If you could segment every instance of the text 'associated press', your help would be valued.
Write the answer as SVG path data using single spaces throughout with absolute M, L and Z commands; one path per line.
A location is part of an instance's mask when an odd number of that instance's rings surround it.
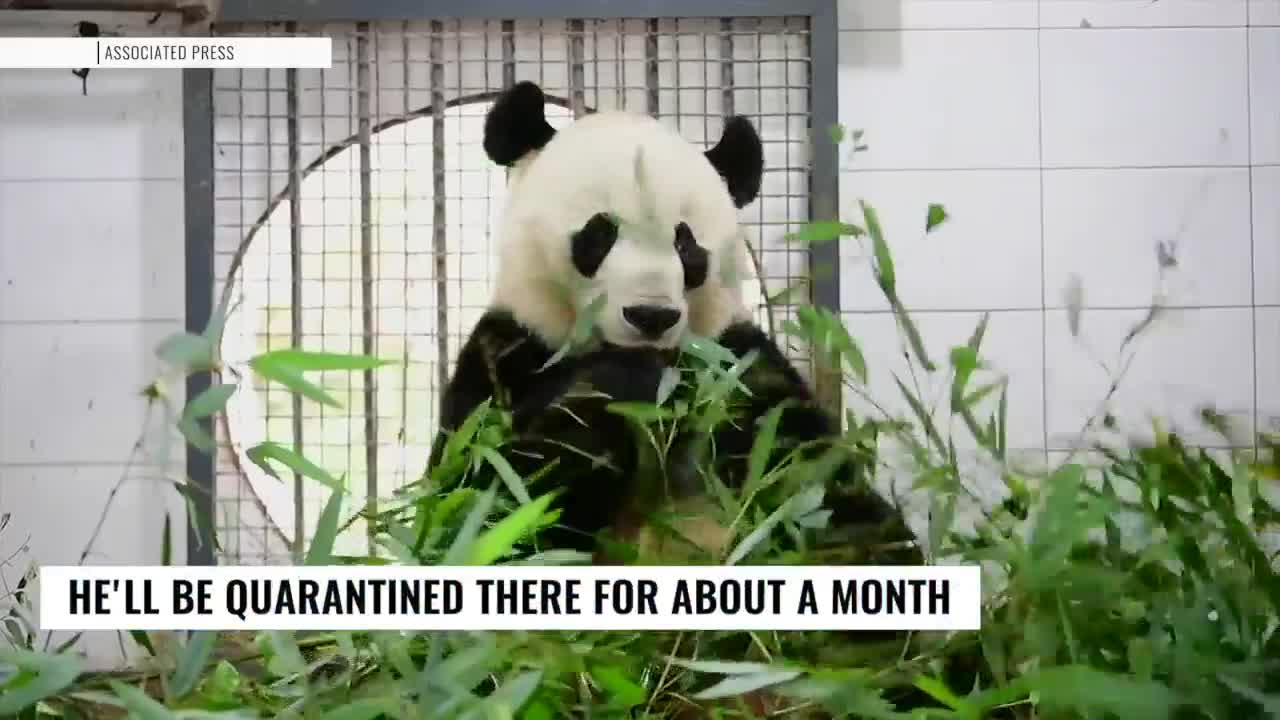
M 332 39 L 327 37 L 251 37 L 99 38 L 11 37 L 0 39 L 0 68 L 51 69 L 78 69 L 147 68 L 192 69 L 196 68 L 327 69 L 332 66 Z

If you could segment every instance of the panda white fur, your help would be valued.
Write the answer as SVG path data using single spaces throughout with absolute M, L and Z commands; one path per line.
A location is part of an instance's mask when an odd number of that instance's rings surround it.
M 653 117 L 622 112 L 592 113 L 557 131 L 545 121 L 543 91 L 525 81 L 510 88 L 495 103 L 486 119 L 483 144 L 490 160 L 509 169 L 509 194 L 500 228 L 497 276 L 493 300 L 465 343 L 443 397 L 440 424 L 443 434 L 457 429 L 486 399 L 512 412 L 517 440 L 503 450 L 514 468 L 527 477 L 554 460 L 548 481 L 562 490 L 560 528 L 540 535 L 553 546 L 593 551 L 598 532 L 638 526 L 640 519 L 632 516 L 637 456 L 625 418 L 603 409 L 610 400 L 654 402 L 664 369 L 673 363 L 684 333 L 713 338 L 740 357 L 754 350 L 759 357 L 741 379 L 752 392 L 745 420 L 713 431 L 717 457 L 746 458 L 754 438 L 754 421 L 783 400 L 791 401 L 778 426 L 779 439 L 804 442 L 835 436 L 840 426 L 821 409 L 803 379 L 753 320 L 741 292 L 748 259 L 737 212 L 758 197 L 763 169 L 763 146 L 752 124 L 742 116 L 728 119 L 714 148 L 697 148 Z M 834 506 L 836 522 L 890 526 L 900 539 L 908 536 L 900 516 L 880 497 L 839 476 L 834 484 L 847 489 Z M 594 344 L 544 368 L 569 337 L 576 321 L 596 302 Z M 724 550 L 724 530 L 695 516 L 679 528 L 689 541 L 714 554 Z M 685 506 L 696 504 L 697 489 L 686 488 Z M 852 460 L 844 474 L 858 471 Z

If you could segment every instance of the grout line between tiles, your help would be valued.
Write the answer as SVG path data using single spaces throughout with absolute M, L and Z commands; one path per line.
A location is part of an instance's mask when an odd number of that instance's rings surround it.
M 1258 299 L 1257 295 L 1256 234 L 1254 219 L 1254 203 L 1253 172 L 1251 168 L 1248 177 L 1248 215 L 1250 234 L 1250 300 L 1252 379 L 1253 411 L 1252 418 L 1253 442 L 1254 452 L 1258 451 L 1258 433 L 1260 429 L 1258 355 Z M 1253 158 L 1252 137 L 1252 64 L 1250 36 L 1252 32 L 1245 30 L 1245 57 L 1244 70 L 1246 78 L 1246 141 L 1247 155 L 1252 163 Z M 1246 25 L 1248 20 L 1249 4 L 1246 2 Z
M 10 461 L 0 462 L 0 470 L 78 469 L 107 469 L 120 470 L 132 468 L 133 471 L 147 471 L 162 468 L 167 464 L 180 464 L 182 457 L 175 455 L 174 459 L 169 463 L 136 459 L 131 464 L 127 459 L 107 460 L 84 460 L 34 461 Z M 130 478 L 145 479 L 135 476 L 131 473 Z
M 1041 306 L 1040 310 L 1041 328 L 1041 397 L 1042 433 L 1046 464 L 1050 447 L 1049 438 L 1048 405 L 1048 317 L 1045 230 L 1044 154 L 1043 111 L 1043 68 L 1042 31 L 1037 29 L 1036 38 L 1036 69 L 1037 149 L 1039 208 Z M 1042 24 L 1043 0 L 1037 0 L 1037 28 Z

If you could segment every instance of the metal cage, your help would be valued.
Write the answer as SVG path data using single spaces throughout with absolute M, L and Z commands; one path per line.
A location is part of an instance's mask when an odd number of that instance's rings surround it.
M 761 323 L 778 323 L 796 301 L 838 309 L 839 278 L 834 245 L 798 247 L 783 238 L 805 221 L 835 218 L 838 176 L 830 129 L 837 121 L 835 0 L 712 0 L 539 3 L 534 18 L 526 0 L 477 0 L 433 3 L 433 17 L 423 17 L 419 2 L 310 0 L 267 3 L 227 0 L 216 34 L 323 34 L 335 39 L 331 70 L 185 70 L 187 327 L 199 333 L 219 302 L 231 302 L 221 350 L 230 367 L 263 350 L 288 347 L 374 354 L 401 361 L 392 368 L 328 376 L 323 383 L 343 404 L 335 409 L 299 400 L 274 387 L 243 382 L 213 434 L 219 441 L 214 456 L 188 449 L 188 474 L 197 488 L 187 543 L 192 564 L 291 562 L 305 546 L 328 491 L 304 478 L 270 479 L 244 457 L 246 448 L 268 439 L 299 451 L 347 482 L 355 500 L 373 510 L 393 489 L 420 478 L 435 430 L 436 402 L 458 349 L 487 302 L 495 242 L 492 236 L 506 178 L 481 149 L 482 118 L 497 93 L 519 80 L 534 79 L 549 93 L 553 125 L 596 110 L 622 108 L 652 113 L 696 143 L 713 144 L 727 115 L 744 113 L 756 123 L 765 144 L 766 170 L 760 198 L 742 211 L 755 264 Z M 359 554 L 376 550 L 358 522 L 339 537 L 340 552 Z M 811 374 L 804 348 L 788 347 L 788 352 Z M 192 377 L 187 392 L 202 392 L 211 378 Z

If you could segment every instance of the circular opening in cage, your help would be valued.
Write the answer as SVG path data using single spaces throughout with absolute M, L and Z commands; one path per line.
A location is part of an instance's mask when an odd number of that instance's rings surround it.
M 333 409 L 304 398 L 297 404 L 288 389 L 256 379 L 244 383 L 227 406 L 227 435 L 235 466 L 234 489 L 220 482 L 218 526 L 222 532 L 244 532 L 250 524 L 265 544 L 274 536 L 279 553 L 288 553 L 299 520 L 309 541 L 330 490 L 305 478 L 298 496 L 292 476 L 280 466 L 277 480 L 250 461 L 247 450 L 266 440 L 293 449 L 295 428 L 301 430 L 300 454 L 345 484 L 348 490 L 343 521 L 363 507 L 371 489 L 370 447 L 375 460 L 377 498 L 422 477 L 435 433 L 441 384 L 457 351 L 489 302 L 497 245 L 495 234 L 504 199 L 505 172 L 487 159 L 482 146 L 483 122 L 490 102 L 457 103 L 445 111 L 442 137 L 434 138 L 432 117 L 426 114 L 375 132 L 370 143 L 370 252 L 362 258 L 360 149 L 354 141 L 335 151 L 302 178 L 300 189 L 297 265 L 301 350 L 361 354 L 364 334 L 363 277 L 367 265 L 372 301 L 374 354 L 397 363 L 377 370 L 371 394 L 360 372 L 330 372 L 311 377 L 343 406 Z M 286 194 L 276 202 L 252 238 L 233 283 L 235 309 L 228 319 L 221 347 L 227 365 L 238 368 L 259 352 L 292 347 L 294 319 L 294 260 L 290 202 Z M 335 554 L 364 554 L 370 551 L 363 519 L 352 523 L 336 538 Z M 764 308 L 763 289 L 753 265 L 743 285 L 748 306 Z M 573 120 L 565 105 L 548 103 L 547 118 L 556 127 Z M 438 179 L 433 172 L 437 140 L 442 147 L 445 172 Z M 369 394 L 376 414 L 375 423 L 365 423 Z M 251 507 L 261 516 L 255 524 L 246 520 Z

